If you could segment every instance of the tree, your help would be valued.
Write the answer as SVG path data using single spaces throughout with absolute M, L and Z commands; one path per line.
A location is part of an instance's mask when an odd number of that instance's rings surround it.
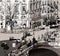
M 14 18 L 15 13 L 16 12 L 11 11 L 11 6 L 7 6 L 9 14 L 9 15 L 6 16 L 6 24 L 8 22 L 10 24 L 11 32 L 13 32 L 13 29 L 14 23 L 12 19 Z M 11 13 L 13 12 L 13 14 Z M 7 17 L 8 17 L 8 18 L 7 19 Z
M 13 20 L 14 17 L 17 16 L 18 12 L 18 8 L 17 10 L 18 5 L 22 2 L 17 3 L 19 4 L 15 4 L 12 6 L 13 5 L 9 2 L 10 3 L 6 2 L 3 2 L 3 5 L 6 6 L 5 12 L 6 14 L 6 24 L 7 26 L 9 22 L 9 24 L 11 29 L 11 32 L 13 32 L 14 23 L 15 23 Z M 13 7 L 13 8 L 12 9 L 12 7 Z
M 57 18 L 59 17 L 54 17 L 58 15 L 58 0 L 56 3 L 55 0 L 52 4 L 52 0 L 50 4 L 49 1 L 47 7 L 49 8 L 47 9 L 48 13 L 47 12 L 48 16 L 47 18 L 47 14 L 45 18 L 44 16 L 44 21 L 47 26 L 50 25 L 57 24 Z M 56 12 L 57 12 L 57 13 L 56 14 Z M 49 14 L 50 14 L 50 15 L 49 16 Z

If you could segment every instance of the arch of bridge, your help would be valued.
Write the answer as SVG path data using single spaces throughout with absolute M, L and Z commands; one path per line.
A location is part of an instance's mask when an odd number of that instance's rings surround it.
M 50 50 L 54 52 L 59 56 L 60 56 L 60 49 L 58 52 L 58 49 L 50 46 L 48 47 L 44 45 L 45 46 L 41 45 L 43 46 L 38 46 L 34 49 L 46 49 Z
M 58 54 L 58 50 L 56 48 L 50 47 L 38 47 L 38 49 L 44 48 L 42 49 L 48 49 Z
M 60 56 L 58 54 L 50 49 L 44 48 L 40 48 L 38 49 L 34 49 L 30 51 L 29 50 L 29 55 L 32 56 L 38 56 L 36 55 L 41 56 L 39 55 L 46 56 L 46 55 L 53 56 Z M 35 53 L 35 54 L 34 55 L 34 53 Z

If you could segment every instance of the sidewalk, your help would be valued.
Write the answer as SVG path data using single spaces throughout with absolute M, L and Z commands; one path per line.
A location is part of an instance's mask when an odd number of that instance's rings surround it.
M 22 35 L 23 37 L 23 32 L 18 33 L 20 34 L 14 33 L 0 33 L 0 41 L 5 40 L 7 40 L 11 37 L 13 37 L 17 39 L 21 39 Z M 34 37 L 37 39 L 38 39 L 38 35 L 40 37 L 42 37 L 40 36 L 48 31 L 46 30 L 34 31 L 29 30 L 31 31 L 29 32 L 33 35 L 33 31 L 34 32 Z M 27 39 L 31 39 L 33 36 L 32 36 L 28 36 Z M 56 29 L 49 29 L 49 31 L 54 31 Z

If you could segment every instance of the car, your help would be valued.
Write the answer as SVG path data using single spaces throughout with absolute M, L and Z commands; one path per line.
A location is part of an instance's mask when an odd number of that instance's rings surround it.
M 60 26 L 56 25 L 51 25 L 50 28 L 58 28 Z
M 41 26 L 39 26 L 39 29 L 44 30 L 45 29 L 45 25 Z

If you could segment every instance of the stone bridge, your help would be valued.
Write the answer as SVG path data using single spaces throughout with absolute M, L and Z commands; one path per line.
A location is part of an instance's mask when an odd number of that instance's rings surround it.
M 49 47 L 37 47 L 37 49 L 46 49 L 50 50 L 54 52 L 59 56 L 60 56 L 60 49 L 59 48 Z
M 17 52 L 19 53 L 13 55 L 18 56 L 19 56 L 23 54 L 23 56 L 27 56 L 26 55 L 28 56 L 30 50 L 35 49 L 43 49 L 41 48 L 46 49 L 47 49 L 52 51 L 56 53 L 58 56 L 60 56 L 60 48 L 55 48 L 51 46 L 50 46 L 46 43 L 36 43 L 36 44 L 29 46 L 31 47 L 23 48 L 25 49 L 21 52 Z
M 37 44 L 35 48 L 40 49 L 46 49 L 50 50 L 54 52 L 59 56 L 60 56 L 60 47 L 54 47 L 47 44 L 49 43 L 39 43 L 38 46 Z

